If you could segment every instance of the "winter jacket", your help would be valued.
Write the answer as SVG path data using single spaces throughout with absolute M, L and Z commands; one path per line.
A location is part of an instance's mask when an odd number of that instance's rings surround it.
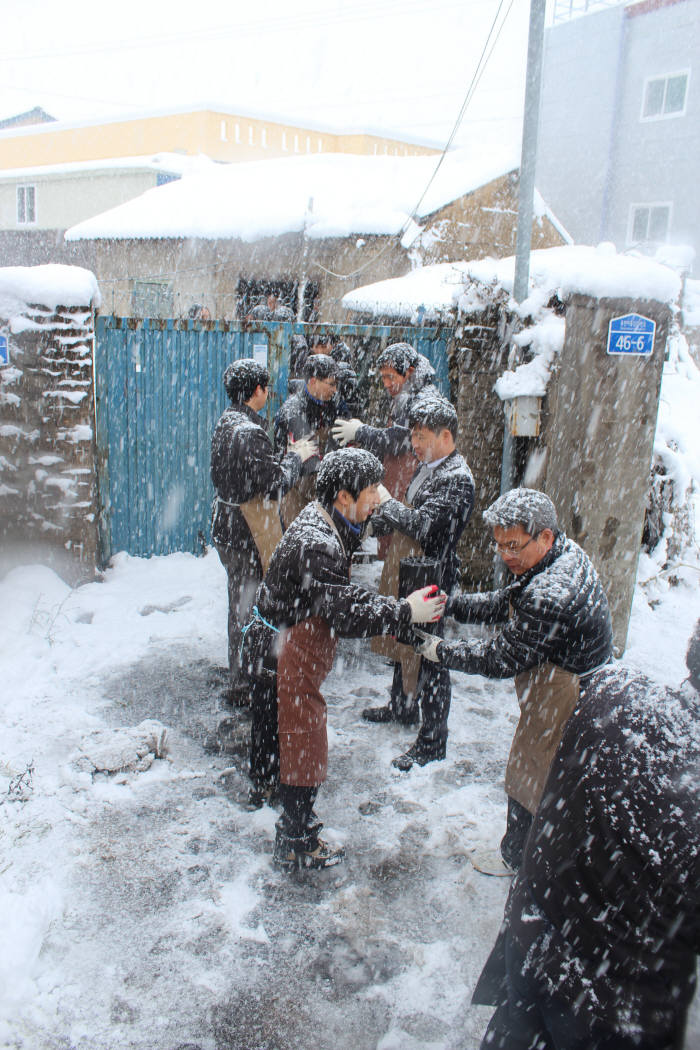
M 226 409 L 219 419 L 212 438 L 211 453 L 211 477 L 218 496 L 213 509 L 212 538 L 214 543 L 250 552 L 253 558 L 257 557 L 257 550 L 249 528 L 237 505 L 244 503 L 258 495 L 268 496 L 276 500 L 295 485 L 300 475 L 301 458 L 293 453 L 276 456 L 259 414 L 245 404 L 236 404 Z
M 291 395 L 282 405 L 274 420 L 274 450 L 279 454 L 286 450 L 290 436 L 294 441 L 314 435 L 323 439 L 319 441 L 320 455 L 311 457 L 303 464 L 301 473 L 303 477 L 315 474 L 318 470 L 322 456 L 338 448 L 330 433 L 330 429 L 337 417 L 347 414 L 347 406 L 337 395 L 326 402 L 322 402 L 312 397 L 304 384 L 301 390 Z M 320 430 L 324 431 L 323 435 L 319 435 Z
M 258 590 L 257 607 L 261 616 L 278 629 L 291 626 L 311 617 L 321 617 L 337 635 L 347 637 L 366 637 L 395 632 L 401 626 L 407 626 L 411 620 L 410 605 L 405 601 L 382 596 L 350 582 L 349 575 L 352 554 L 361 542 L 361 531 L 356 532 L 333 508 L 325 508 L 335 524 L 333 528 L 320 508 L 314 501 L 305 508 L 286 531 L 272 558 L 265 578 Z
M 442 642 L 438 648 L 440 663 L 453 669 L 492 678 L 508 678 L 548 662 L 581 676 L 607 662 L 612 654 L 612 629 L 607 599 L 598 575 L 589 558 L 579 546 L 561 533 L 556 537 L 551 549 L 540 562 L 509 585 L 495 592 L 451 595 L 445 613 L 464 623 L 504 624 L 491 641 Z
M 617 666 L 598 671 L 583 687 L 580 701 L 569 721 L 553 763 L 506 909 L 507 933 L 526 960 L 526 976 L 534 976 L 546 993 L 554 993 L 586 1018 L 610 1032 L 639 1033 L 643 1047 L 681 1047 L 684 1014 L 694 990 L 696 957 L 700 950 L 700 696 L 689 683 L 675 693 Z
M 409 536 L 419 543 L 426 557 L 437 559 L 440 564 L 440 586 L 448 592 L 457 583 L 459 572 L 459 560 L 456 553 L 457 544 L 472 512 L 474 500 L 474 482 L 470 469 L 458 451 L 454 451 L 432 470 L 428 471 L 420 464 L 414 477 L 422 470 L 426 473 L 426 479 L 413 497 L 411 507 L 392 499 L 385 502 L 372 517 L 372 529 L 378 536 L 396 530 Z
M 423 355 L 419 355 L 419 360 L 414 373 L 408 379 L 397 396 L 390 399 L 387 412 L 387 427 L 381 428 L 364 425 L 357 429 L 353 444 L 372 452 L 382 460 L 389 456 L 397 457 L 412 450 L 410 438 L 409 417 L 413 404 L 418 397 L 432 396 L 438 398 L 443 397 L 433 383 L 435 373 L 433 367 Z

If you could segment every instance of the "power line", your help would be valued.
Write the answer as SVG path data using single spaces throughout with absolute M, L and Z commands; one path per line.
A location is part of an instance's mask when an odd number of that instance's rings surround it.
M 420 207 L 435 179 L 449 149 L 453 142 L 467 108 L 500 35 L 500 33 L 513 5 L 514 0 L 510 0 L 508 9 L 489 49 L 489 44 L 504 4 L 505 0 L 500 1 L 471 81 L 458 115 L 446 144 L 438 160 L 434 170 L 416 205 L 396 236 L 399 243 L 416 218 Z M 335 273 L 316 261 L 311 264 L 331 276 L 341 279 L 347 279 L 357 276 L 378 260 L 393 246 L 393 242 L 388 242 L 372 259 L 368 260 L 355 270 L 347 274 Z

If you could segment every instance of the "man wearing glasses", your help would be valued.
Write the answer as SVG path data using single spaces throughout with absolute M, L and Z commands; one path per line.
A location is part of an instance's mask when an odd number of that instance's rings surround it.
M 555 507 L 545 493 L 520 487 L 504 494 L 484 512 L 484 520 L 493 530 L 495 549 L 515 578 L 509 585 L 491 593 L 453 594 L 448 600 L 445 613 L 464 623 L 500 624 L 490 641 L 478 639 L 450 642 L 425 634 L 417 652 L 444 667 L 491 678 L 514 678 L 521 710 L 508 761 L 505 783 L 508 800 L 507 831 L 501 843 L 501 854 L 508 868 L 518 869 L 525 841 L 542 793 L 549 767 L 565 726 L 577 702 L 581 681 L 610 660 L 612 653 L 612 630 L 607 598 L 595 569 L 584 551 L 559 529 Z

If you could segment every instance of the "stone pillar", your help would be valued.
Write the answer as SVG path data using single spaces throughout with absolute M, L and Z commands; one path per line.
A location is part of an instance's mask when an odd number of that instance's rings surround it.
M 479 323 L 465 323 L 458 337 L 459 355 L 459 382 L 457 407 L 459 422 L 457 447 L 467 461 L 474 476 L 476 492 L 474 512 L 461 540 L 458 550 L 462 565 L 462 588 L 487 590 L 493 587 L 494 558 L 491 546 L 492 539 L 490 530 L 485 528 L 482 513 L 500 494 L 504 428 L 503 403 L 494 391 L 494 384 L 506 366 L 508 347 L 503 323 L 498 310 L 491 310 L 471 320 Z
M 94 316 L 90 305 L 83 307 L 25 307 L 23 315 L 13 312 L 11 322 L 0 319 L 0 331 L 8 340 L 9 362 L 0 368 L 0 573 L 21 562 L 36 561 L 52 566 L 70 583 L 93 576 L 98 562 L 97 491 L 94 422 L 93 365 Z
M 556 374 L 547 392 L 551 414 L 547 427 L 548 458 L 544 488 L 557 507 L 563 529 L 589 554 L 606 588 L 612 614 L 615 644 L 621 654 L 625 647 L 644 520 L 670 309 L 660 302 L 610 299 L 598 300 L 575 294 L 567 304 L 565 341 Z M 653 352 L 650 356 L 607 355 L 608 326 L 612 318 L 636 312 L 656 322 Z

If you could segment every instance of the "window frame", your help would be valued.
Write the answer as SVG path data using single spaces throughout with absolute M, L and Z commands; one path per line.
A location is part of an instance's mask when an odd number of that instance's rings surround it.
M 673 201 L 652 201 L 650 202 L 634 202 L 629 205 L 627 236 L 627 247 L 633 247 L 639 245 L 655 245 L 668 243 L 673 217 Z M 651 216 L 651 211 L 655 208 L 665 208 L 668 212 L 668 220 L 665 235 L 661 241 L 649 237 L 649 231 Z M 649 213 L 647 220 L 647 237 L 641 240 L 633 237 L 636 212 L 641 209 L 648 209 Z
M 690 67 L 663 74 L 657 74 L 645 78 L 642 95 L 640 122 L 649 122 L 674 119 L 682 117 L 686 115 L 691 72 Z M 645 110 L 648 90 L 651 83 L 658 81 L 664 81 L 663 107 L 665 106 L 668 86 L 668 82 L 673 79 L 682 76 L 686 77 L 685 91 L 682 109 L 668 113 L 664 111 L 662 106 L 662 112 L 646 115 Z
M 18 226 L 31 226 L 36 225 L 38 220 L 37 211 L 37 199 L 36 184 L 30 183 L 18 183 L 16 186 L 16 222 Z M 27 210 L 26 197 L 27 191 L 31 191 L 31 195 L 33 216 L 30 219 L 26 218 Z M 25 217 L 20 217 L 20 191 L 24 192 L 23 205 L 23 213 Z

